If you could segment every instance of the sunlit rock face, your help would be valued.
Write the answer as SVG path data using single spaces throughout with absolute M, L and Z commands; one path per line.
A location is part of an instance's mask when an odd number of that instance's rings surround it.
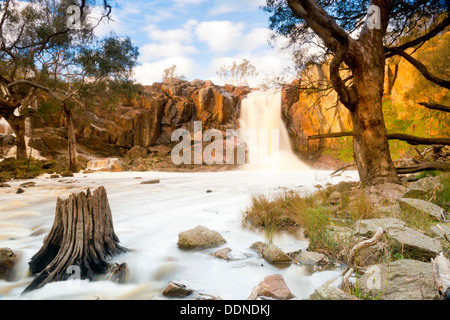
M 193 121 L 202 121 L 204 131 L 211 128 L 223 130 L 237 127 L 240 102 L 251 90 L 247 87 L 217 86 L 210 81 L 195 80 L 191 82 L 177 79 L 170 79 L 162 83 L 157 83 L 145 87 L 145 95 L 123 99 L 115 106 L 104 106 L 100 104 L 88 106 L 85 111 L 74 113 L 77 140 L 79 144 L 103 156 L 111 156 L 120 155 L 135 146 L 140 146 L 146 148 L 156 145 L 168 145 L 172 144 L 171 137 L 174 130 L 183 128 L 193 132 Z M 64 119 L 56 116 L 45 124 L 40 124 L 40 127 L 47 127 L 51 131 L 50 127 L 59 127 L 64 126 Z
M 329 78 L 329 71 L 327 67 L 322 65 L 312 65 L 303 72 L 301 81 L 295 81 L 283 88 L 282 93 L 282 114 L 292 141 L 294 149 L 303 155 L 314 158 L 320 155 L 321 150 L 328 148 L 332 150 L 336 148 L 335 141 L 332 139 L 312 140 L 308 141 L 308 136 L 334 132 L 348 131 L 352 130 L 350 115 L 347 109 L 338 101 L 338 97 L 334 91 L 318 91 L 316 94 L 299 89 L 313 85 L 320 89 L 324 89 Z

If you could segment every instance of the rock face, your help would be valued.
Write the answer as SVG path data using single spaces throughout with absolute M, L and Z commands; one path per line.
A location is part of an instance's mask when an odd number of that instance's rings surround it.
M 295 297 L 291 292 L 287 286 L 283 278 L 280 274 L 276 274 L 268 276 L 253 289 L 247 300 L 255 300 L 259 297 L 267 297 L 272 298 L 278 300 L 287 300 L 295 298 Z
M 440 207 L 434 204 L 420 199 L 415 199 L 403 198 L 399 200 L 399 205 L 402 210 L 407 211 L 414 213 L 415 211 L 427 215 L 429 215 L 439 222 L 445 219 L 444 210 Z
M 192 229 L 179 233 L 178 246 L 185 249 L 198 249 L 216 247 L 226 243 L 226 240 L 216 231 L 210 230 L 202 226 L 198 226 Z
M 213 128 L 223 130 L 237 127 L 237 121 L 240 108 L 240 101 L 251 91 L 248 87 L 216 86 L 210 81 L 189 81 L 170 79 L 163 83 L 155 83 L 150 86 L 145 86 L 142 94 L 130 99 L 124 99 L 112 108 L 106 108 L 100 104 L 88 106 L 84 112 L 74 114 L 74 118 L 77 140 L 79 145 L 102 157 L 124 156 L 129 150 L 136 146 L 146 149 L 156 145 L 171 145 L 171 133 L 178 128 L 186 129 L 193 134 L 193 121 L 202 121 L 204 130 Z M 36 125 L 36 137 L 33 141 L 33 147 L 48 155 L 67 152 L 67 132 L 56 129 L 63 126 L 65 119 L 54 117 Z M 132 152 L 133 156 L 137 150 L 135 148 Z
M 4 280 L 8 278 L 15 264 L 16 260 L 16 256 L 12 250 L 8 248 L 0 248 L 0 280 Z
M 308 140 L 308 136 L 332 132 L 352 131 L 350 114 L 346 108 L 340 103 L 333 107 L 337 100 L 336 94 L 333 92 L 324 97 L 322 91 L 315 94 L 308 95 L 303 91 L 298 88 L 306 85 L 295 80 L 292 84 L 284 87 L 282 93 L 282 114 L 292 141 L 293 147 L 303 155 L 308 155 L 308 157 L 319 157 L 322 147 L 327 147 L 333 150 L 338 150 L 339 146 L 335 143 L 335 139 Z M 313 64 L 302 73 L 302 79 L 308 79 L 318 84 L 319 87 L 326 86 L 329 70 L 324 66 Z
M 369 238 L 373 236 L 379 226 L 383 227 L 387 235 L 393 240 L 406 252 L 419 258 L 429 260 L 434 257 L 442 251 L 442 247 L 439 241 L 426 236 L 419 232 L 406 226 L 404 222 L 395 218 L 385 218 L 381 219 L 372 219 L 357 221 L 355 228 L 355 235 L 363 236 Z
M 433 280 L 431 264 L 414 260 L 400 260 L 387 264 L 376 265 L 375 272 L 369 272 L 363 275 L 359 281 L 362 293 L 377 297 L 383 300 L 433 300 L 438 299 L 439 295 Z

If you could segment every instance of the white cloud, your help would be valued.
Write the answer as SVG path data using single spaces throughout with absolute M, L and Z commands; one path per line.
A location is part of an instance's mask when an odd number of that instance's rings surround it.
M 225 14 L 233 12 L 253 11 L 266 4 L 266 0 L 229 0 L 225 1 L 221 0 L 215 0 L 213 7 L 208 11 L 208 15 L 218 15 Z
M 169 43 L 165 43 L 161 44 L 155 43 L 150 43 L 146 44 L 139 49 L 140 55 L 142 61 L 146 61 L 153 60 L 159 58 L 174 57 L 184 55 L 195 54 L 199 52 L 194 46 L 186 46 L 180 43 L 176 42 L 171 42 Z
M 196 29 L 196 34 L 199 40 L 205 42 L 211 51 L 218 52 L 223 54 L 234 50 L 241 52 L 249 52 L 263 46 L 267 46 L 267 41 L 270 31 L 264 28 L 255 28 L 251 29 L 246 33 L 245 27 L 246 27 L 244 23 L 236 23 L 224 20 L 226 21 L 206 21 L 199 23 Z
M 179 28 L 167 30 L 163 30 L 159 29 L 156 25 L 147 25 L 146 30 L 148 31 L 148 35 L 151 40 L 163 42 L 163 43 L 178 42 L 189 43 L 193 41 L 193 30 L 196 25 L 198 25 L 198 21 L 193 19 L 189 19 L 184 25 Z
M 150 85 L 156 82 L 160 82 L 162 78 L 163 71 L 168 68 L 175 64 L 177 67 L 177 73 L 185 76 L 188 78 L 192 78 L 195 72 L 198 68 L 197 64 L 191 59 L 183 56 L 177 56 L 159 60 L 154 62 L 146 62 L 139 66 L 134 69 L 135 79 L 139 82 L 145 85 Z

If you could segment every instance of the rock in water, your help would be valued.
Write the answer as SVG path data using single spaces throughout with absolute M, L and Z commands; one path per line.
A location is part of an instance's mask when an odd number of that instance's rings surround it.
M 167 296 L 184 297 L 188 296 L 192 294 L 193 290 L 189 288 L 181 281 L 171 281 L 167 287 L 163 292 L 162 295 Z
M 216 247 L 226 243 L 226 240 L 216 231 L 211 230 L 202 226 L 198 226 L 194 228 L 183 232 L 180 232 L 178 236 L 179 238 L 177 243 L 180 248 L 189 249 L 198 249 Z
M 439 296 L 438 291 L 433 280 L 431 263 L 427 263 L 414 260 L 399 260 L 389 263 L 376 265 L 371 267 L 370 272 L 366 272 L 359 280 L 362 293 L 385 300 L 436 300 Z
M 155 180 L 144 181 L 140 183 L 142 184 L 156 184 L 160 183 L 160 180 L 159 179 L 153 179 Z
M 277 247 L 276 245 L 272 244 L 268 244 L 261 242 L 255 242 L 249 247 L 254 250 L 255 250 L 268 262 L 274 264 L 279 264 L 292 263 L 292 258 L 287 254 Z
M 8 248 L 0 248 L 0 280 L 4 280 L 7 279 L 11 272 L 16 262 L 16 256 L 12 250 Z
M 268 276 L 253 289 L 247 300 L 255 300 L 259 297 L 266 297 L 278 300 L 287 300 L 295 298 L 295 297 L 287 286 L 282 275 L 278 274 L 274 274 Z

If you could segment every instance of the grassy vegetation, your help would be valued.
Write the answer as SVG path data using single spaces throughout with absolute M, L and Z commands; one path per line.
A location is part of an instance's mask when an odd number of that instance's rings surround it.
M 36 160 L 31 158 L 24 160 L 17 160 L 14 158 L 8 158 L 1 162 L 0 163 L 0 180 L 8 180 L 12 178 L 19 179 L 24 179 L 33 178 L 45 173 L 52 173 L 65 171 L 67 169 L 62 166 L 55 160 Z
M 321 189 L 313 194 L 306 196 L 290 191 L 270 196 L 263 194 L 253 195 L 251 204 L 245 213 L 243 219 L 246 226 L 254 228 L 262 228 L 266 235 L 267 240 L 271 242 L 275 233 L 279 230 L 296 230 L 301 227 L 309 240 L 309 250 L 321 252 L 338 260 L 345 259 L 346 254 L 360 239 L 350 236 L 355 224 L 359 220 L 389 217 L 400 219 L 405 222 L 409 227 L 426 233 L 431 226 L 438 224 L 432 217 L 419 211 L 395 209 L 380 211 L 366 197 L 366 193 L 358 187 L 352 188 L 352 184 L 341 184 L 325 189 Z M 384 262 L 410 258 L 414 258 L 411 254 L 407 254 L 402 246 L 390 241 L 386 235 L 383 239 L 389 249 L 383 256 L 380 262 Z M 450 173 L 438 175 L 444 188 L 433 197 L 433 202 L 449 211 L 450 197 Z M 336 191 L 339 198 L 337 203 L 330 204 L 329 199 L 331 194 Z M 342 237 L 342 231 L 348 229 L 349 233 L 348 237 Z

